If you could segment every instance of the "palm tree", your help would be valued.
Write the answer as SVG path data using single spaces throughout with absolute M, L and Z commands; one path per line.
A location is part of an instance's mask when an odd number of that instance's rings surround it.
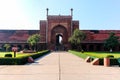
M 6 50 L 6 53 L 11 46 L 9 45 L 11 44 L 4 44 L 4 46 Z

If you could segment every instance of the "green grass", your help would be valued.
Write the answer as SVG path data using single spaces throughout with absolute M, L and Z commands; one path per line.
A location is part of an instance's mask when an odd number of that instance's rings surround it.
M 18 53 L 17 51 L 16 56 L 16 57 L 20 57 L 30 55 L 35 53 Z M 7 54 L 12 54 L 12 57 L 14 57 L 14 53 L 12 52 L 0 52 L 0 57 L 4 57 L 6 53 Z
M 83 53 L 71 50 L 69 50 L 69 52 L 75 55 L 84 59 L 89 55 L 83 54 Z
M 114 52 L 116 53 L 112 52 L 114 53 L 104 52 L 86 52 L 83 54 L 87 54 L 86 55 L 95 57 L 99 58 L 103 58 L 109 55 L 113 55 L 115 59 L 116 58 L 120 58 L 120 52 Z
M 90 56 L 94 58 L 94 57 L 99 58 L 103 58 L 108 56 L 109 55 L 113 55 L 115 59 L 116 58 L 120 58 L 120 52 L 115 52 L 111 53 L 107 52 L 85 52 L 83 53 L 76 51 L 69 50 L 69 52 L 78 56 L 84 59 L 88 56 Z

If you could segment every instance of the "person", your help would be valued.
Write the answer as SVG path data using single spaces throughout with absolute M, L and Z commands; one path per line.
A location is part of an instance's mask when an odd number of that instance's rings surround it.
M 112 49 L 110 49 L 110 54 L 112 51 Z

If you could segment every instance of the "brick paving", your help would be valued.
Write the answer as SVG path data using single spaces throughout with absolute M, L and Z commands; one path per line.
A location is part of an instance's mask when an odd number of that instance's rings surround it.
M 0 80 L 120 80 L 120 68 L 118 67 L 110 67 L 98 66 L 94 66 L 89 63 L 87 63 L 82 59 L 74 55 L 67 52 L 52 52 L 52 53 L 42 58 L 40 58 L 34 63 L 25 65 L 17 66 L 18 65 L 12 66 L 7 65 L 5 66 L 0 66 Z

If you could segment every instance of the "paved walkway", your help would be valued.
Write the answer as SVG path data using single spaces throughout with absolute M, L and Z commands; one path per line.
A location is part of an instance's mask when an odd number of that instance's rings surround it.
M 88 63 L 84 62 L 85 61 L 72 54 L 66 53 L 68 52 L 52 52 L 52 53 L 42 58 L 38 59 L 35 63 L 31 64 L 24 65 L 20 66 L 0 66 L 0 80 L 120 80 L 120 68 L 118 67 L 110 67 L 98 66 L 94 66 Z

